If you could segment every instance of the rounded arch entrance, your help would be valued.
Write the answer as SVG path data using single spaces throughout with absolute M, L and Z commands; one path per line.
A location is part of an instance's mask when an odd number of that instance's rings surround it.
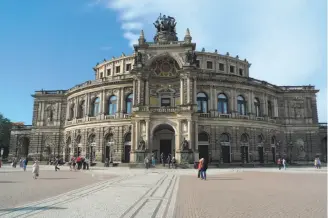
M 165 161 L 168 156 L 169 155 L 174 156 L 175 152 L 175 144 L 176 142 L 175 137 L 176 133 L 175 129 L 172 125 L 165 123 L 164 124 L 160 124 L 152 128 L 151 137 L 150 141 L 152 142 L 151 145 L 151 150 L 154 155 L 155 159 L 159 160 L 161 155 L 162 154 L 163 154 Z
M 207 132 L 203 131 L 199 133 L 198 134 L 198 143 L 199 159 L 203 158 L 208 162 L 210 162 L 209 147 L 209 134 Z

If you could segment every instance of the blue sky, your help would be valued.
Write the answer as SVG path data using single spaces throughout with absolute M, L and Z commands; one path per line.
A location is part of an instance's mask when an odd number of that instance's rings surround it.
M 2 0 L 0 4 L 0 72 L 1 76 L 0 97 L 0 112 L 13 121 L 22 121 L 29 125 L 32 119 L 33 99 L 30 95 L 36 90 L 47 89 L 67 89 L 77 84 L 94 78 L 93 66 L 98 62 L 124 53 L 128 54 L 132 52 L 131 44 L 137 39 L 140 29 L 144 29 L 147 40 L 152 41 L 154 30 L 152 23 L 158 16 L 160 12 L 176 17 L 178 35 L 182 40 L 186 28 L 190 28 L 191 34 L 198 50 L 204 47 L 208 52 L 218 48 L 219 54 L 228 52 L 233 56 L 238 54 L 241 59 L 247 58 L 252 64 L 250 76 L 279 85 L 305 85 L 312 84 L 322 91 L 318 94 L 319 120 L 325 123 L 327 119 L 327 41 L 327 4 L 325 0 L 263 0 L 207 0 L 203 1 L 193 0 L 111 0 L 80 0 L 32 1 Z

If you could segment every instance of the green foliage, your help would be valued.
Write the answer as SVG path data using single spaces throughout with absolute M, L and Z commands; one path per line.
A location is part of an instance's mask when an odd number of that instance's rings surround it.
M 0 147 L 9 147 L 10 139 L 10 134 L 12 126 L 12 124 L 8 118 L 5 118 L 0 112 Z

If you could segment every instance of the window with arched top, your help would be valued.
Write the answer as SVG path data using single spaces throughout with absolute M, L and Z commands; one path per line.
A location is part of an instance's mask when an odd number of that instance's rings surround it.
M 271 144 L 274 145 L 276 144 L 276 138 L 277 137 L 273 136 L 271 138 Z
M 93 143 L 95 143 L 96 139 L 96 136 L 93 134 L 89 136 L 89 140 L 88 140 L 90 144 Z
M 260 111 L 260 102 L 258 98 L 254 98 L 254 103 L 255 115 L 256 117 L 260 117 L 261 116 Z
M 77 136 L 75 141 L 78 146 L 81 142 L 81 136 L 79 135 Z
M 207 133 L 203 132 L 201 133 L 199 133 L 198 136 L 198 141 L 205 142 L 205 141 L 209 141 L 209 138 Z
M 108 101 L 108 114 L 111 115 L 115 115 L 117 111 L 117 97 L 114 95 L 110 97 Z
M 237 109 L 239 114 L 242 115 L 246 115 L 246 102 L 243 96 L 239 95 L 237 98 Z
M 71 145 L 71 137 L 68 137 L 66 141 L 66 145 L 68 146 Z
M 244 143 L 248 143 L 248 135 L 245 133 L 241 135 L 241 142 Z
M 74 117 L 74 104 L 72 104 L 69 109 L 69 120 L 72 120 Z
M 263 141 L 263 136 L 262 135 L 258 135 L 257 138 L 257 143 L 262 143 Z
M 83 118 L 85 114 L 85 101 L 84 100 L 80 102 L 78 109 L 78 118 Z
M 100 100 L 98 97 L 94 99 L 92 103 L 92 111 L 91 115 L 93 116 L 97 116 L 99 114 L 100 104 Z
M 272 106 L 272 104 L 270 100 L 267 102 L 268 110 L 268 117 L 273 117 Z
M 218 112 L 223 114 L 227 114 L 228 112 L 228 99 L 226 95 L 222 93 L 218 95 Z
M 131 140 L 131 133 L 127 133 L 125 136 L 125 142 L 130 142 Z
M 133 95 L 132 93 L 128 95 L 126 99 L 126 112 L 127 114 L 131 114 L 132 112 Z
M 207 93 L 201 92 L 197 94 L 197 100 L 198 112 L 201 113 L 206 113 L 208 112 L 207 108 L 208 102 L 208 98 L 206 94 Z
M 224 133 L 220 135 L 220 142 L 230 142 L 230 138 L 228 134 L 226 133 Z

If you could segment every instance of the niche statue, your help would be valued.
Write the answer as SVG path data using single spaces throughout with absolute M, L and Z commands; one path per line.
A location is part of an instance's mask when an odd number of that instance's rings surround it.
M 141 139 L 138 146 L 138 150 L 145 150 L 145 142 L 142 137 Z
M 183 142 L 182 143 L 182 150 L 184 151 L 189 150 L 189 145 L 188 141 L 184 138 Z

